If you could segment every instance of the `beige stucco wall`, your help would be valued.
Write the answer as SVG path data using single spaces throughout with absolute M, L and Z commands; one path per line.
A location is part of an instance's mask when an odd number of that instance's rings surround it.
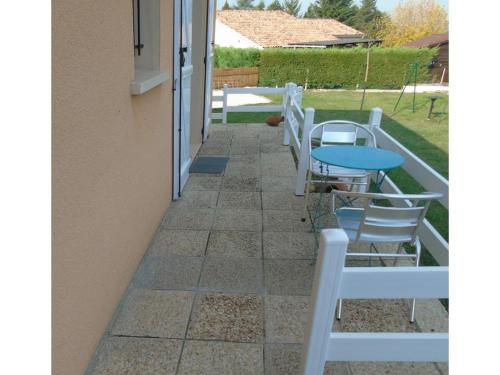
M 82 374 L 118 303 L 150 241 L 170 201 L 172 167 L 171 80 L 141 96 L 131 98 L 128 87 L 133 77 L 132 20 L 131 1 L 115 0 L 53 0 L 53 151 L 53 251 L 52 255 L 53 289 L 53 374 Z M 161 67 L 171 75 L 172 0 L 161 0 Z
M 205 68 L 204 59 L 206 48 L 206 23 L 208 0 L 196 0 L 193 5 L 193 26 L 192 57 L 193 71 L 191 97 L 191 119 L 190 140 L 191 148 L 190 152 L 192 157 L 196 154 L 202 142 L 202 135 L 201 131 L 203 127 L 203 110 L 204 94 Z

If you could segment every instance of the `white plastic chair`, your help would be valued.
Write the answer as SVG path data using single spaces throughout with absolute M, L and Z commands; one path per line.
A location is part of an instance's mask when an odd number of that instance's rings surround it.
M 425 217 L 431 201 L 442 197 L 442 194 L 426 192 L 419 194 L 387 194 L 350 192 L 334 190 L 333 194 L 361 200 L 362 207 L 358 208 L 352 207 L 342 207 L 334 210 L 339 228 L 344 229 L 349 239 L 350 244 L 370 243 L 370 252 L 350 252 L 345 255 L 352 257 L 369 257 L 369 261 L 374 257 L 389 257 L 394 258 L 394 266 L 399 258 L 407 258 L 414 259 L 416 268 L 420 264 L 421 244 L 417 234 L 418 229 Z M 379 253 L 375 243 L 398 244 L 397 253 Z M 415 254 L 411 254 L 402 252 L 404 243 L 415 246 Z M 412 302 L 410 322 L 415 322 L 415 298 Z M 341 318 L 342 303 L 339 301 L 337 313 L 337 319 Z M 387 206 L 379 204 L 381 200 L 388 200 L 395 206 Z
M 322 147 L 334 145 L 346 145 L 357 146 L 359 139 L 364 138 L 365 142 L 363 146 L 376 147 L 376 137 L 367 127 L 351 121 L 335 120 L 324 122 L 314 126 L 308 135 L 309 139 L 308 145 L 309 149 L 309 167 L 306 179 L 306 193 L 304 211 L 302 221 L 306 220 L 310 189 L 311 184 L 325 184 L 332 185 L 341 183 L 349 187 L 350 191 L 359 191 L 363 192 L 368 191 L 370 180 L 370 171 L 351 169 L 331 165 L 327 165 L 318 161 L 311 157 L 311 153 L 314 147 Z M 335 209 L 335 201 L 332 194 L 332 209 Z

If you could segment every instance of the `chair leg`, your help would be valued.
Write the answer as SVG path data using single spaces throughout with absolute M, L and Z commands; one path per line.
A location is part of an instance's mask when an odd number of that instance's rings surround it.
M 301 220 L 303 222 L 305 222 L 307 217 L 308 211 L 308 204 L 310 192 L 311 179 L 311 175 L 309 170 L 307 173 L 306 186 L 306 193 L 305 198 L 304 209 L 303 214 Z
M 342 299 L 339 299 L 338 302 L 337 306 L 337 310 L 336 319 L 339 320 L 341 319 L 342 305 Z
M 416 248 L 416 254 L 415 267 L 419 267 L 420 258 L 421 252 L 421 247 L 419 239 L 417 239 L 415 244 Z M 416 308 L 416 299 L 413 299 L 412 302 L 411 312 L 410 319 L 410 323 L 414 323 L 415 322 Z
M 401 254 L 403 248 L 403 244 L 401 242 L 398 246 L 398 248 L 396 254 Z M 393 262 L 393 266 L 396 266 L 399 258 L 397 257 L 396 257 Z

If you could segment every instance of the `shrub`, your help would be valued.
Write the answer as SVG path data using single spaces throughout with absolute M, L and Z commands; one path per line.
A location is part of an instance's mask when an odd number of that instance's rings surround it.
M 263 49 L 260 54 L 259 73 L 259 86 L 281 86 L 288 82 L 294 82 L 302 85 L 306 84 L 311 88 L 352 88 L 363 84 L 366 66 L 366 55 L 368 50 L 364 48 L 338 49 L 276 49 Z M 420 68 L 418 74 L 418 82 L 428 82 L 430 78 L 428 67 L 431 63 L 437 51 L 436 49 L 390 48 L 372 48 L 370 54 L 370 62 L 367 88 L 400 88 L 410 69 L 410 65 L 416 61 L 420 61 Z
M 215 68 L 230 68 L 249 67 L 253 67 L 258 66 L 258 63 L 260 55 L 260 50 L 255 48 L 242 48 L 220 47 L 215 47 Z

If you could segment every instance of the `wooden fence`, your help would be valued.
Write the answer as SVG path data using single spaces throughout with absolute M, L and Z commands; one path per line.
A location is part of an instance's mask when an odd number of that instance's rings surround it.
M 232 87 L 253 87 L 258 85 L 259 71 L 257 67 L 249 67 L 245 68 L 222 68 L 213 70 L 212 83 L 214 89 L 220 89 L 224 87 L 224 84 L 227 84 Z

